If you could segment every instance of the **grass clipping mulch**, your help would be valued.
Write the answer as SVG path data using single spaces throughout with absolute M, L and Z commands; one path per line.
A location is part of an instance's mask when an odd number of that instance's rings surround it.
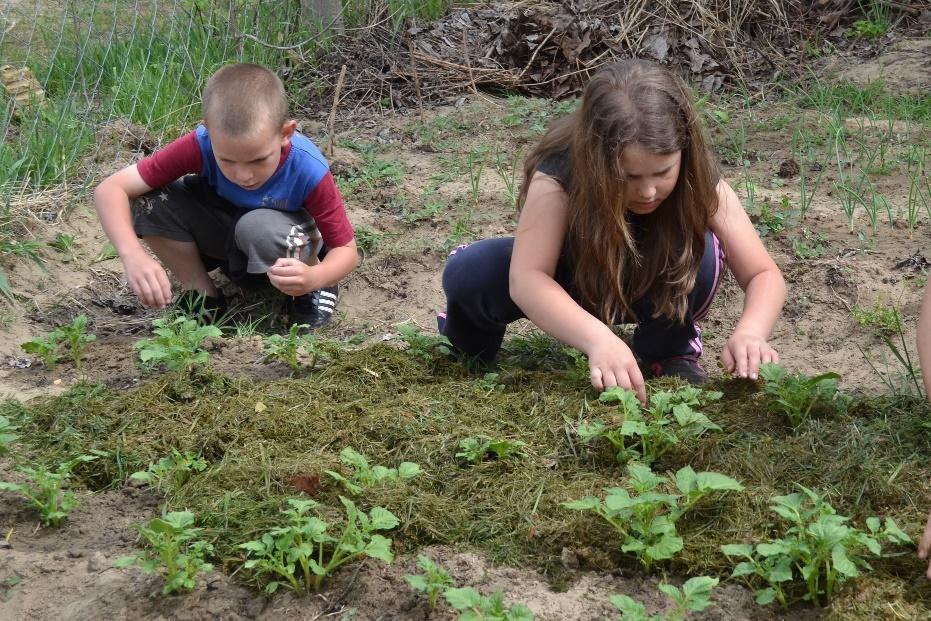
M 326 367 L 305 377 L 262 384 L 200 372 L 189 376 L 166 375 L 132 392 L 110 392 L 99 386 L 80 385 L 62 396 L 22 405 L 9 401 L 0 411 L 19 423 L 23 440 L 36 458 L 53 462 L 99 448 L 112 457 L 83 465 L 79 475 L 93 489 L 122 484 L 130 473 L 176 449 L 199 454 L 211 464 L 167 496 L 168 510 L 190 509 L 214 537 L 220 560 L 231 570 L 243 560 L 235 546 L 275 525 L 286 498 L 300 495 L 293 478 L 303 476 L 323 483 L 315 498 L 327 507 L 338 507 L 337 495 L 345 492 L 324 471 L 348 472 L 338 459 L 340 451 L 349 445 L 373 463 L 394 467 L 404 460 L 418 463 L 424 471 L 413 479 L 370 489 L 358 500 L 363 507 L 384 506 L 400 517 L 401 525 L 391 535 L 399 552 L 432 543 L 459 544 L 484 550 L 494 561 L 539 568 L 556 580 L 564 575 L 560 561 L 566 547 L 589 569 L 635 568 L 637 561 L 620 553 L 618 536 L 596 515 L 565 510 L 560 504 L 621 484 L 624 472 L 608 445 L 583 446 L 574 430 L 580 420 L 608 413 L 585 382 L 571 380 L 566 373 L 507 370 L 498 377 L 504 388 L 494 389 L 445 359 L 430 365 L 386 345 L 337 354 Z M 795 491 L 796 482 L 817 490 L 860 528 L 868 515 L 892 516 L 914 537 L 919 536 L 931 499 L 928 486 L 931 452 L 927 405 L 920 401 L 887 398 L 860 401 L 846 416 L 813 419 L 795 431 L 766 410 L 763 396 L 738 382 L 721 384 L 726 397 L 704 410 L 724 430 L 677 446 L 653 467 L 668 474 L 689 463 L 696 470 L 716 470 L 742 481 L 747 491 L 712 497 L 678 523 L 686 547 L 666 569 L 679 574 L 728 576 L 733 566 L 718 550 L 723 543 L 761 541 L 783 527 L 768 507 L 770 496 Z M 920 614 L 931 611 L 931 593 L 925 584 L 924 569 L 911 550 L 874 562 L 875 573 L 858 588 L 845 589 L 832 606 L 835 618 L 882 618 L 891 602 Z M 479 435 L 527 442 L 524 456 L 470 465 L 455 457 L 460 439 Z

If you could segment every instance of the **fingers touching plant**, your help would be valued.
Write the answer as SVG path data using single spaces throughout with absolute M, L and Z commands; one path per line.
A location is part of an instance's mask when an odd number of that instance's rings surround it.
M 628 488 L 609 488 L 604 499 L 590 497 L 562 504 L 568 509 L 594 512 L 602 517 L 622 535 L 622 551 L 634 554 L 646 569 L 650 569 L 657 561 L 669 559 L 683 548 L 683 540 L 676 533 L 676 523 L 680 517 L 696 505 L 702 498 L 715 491 L 743 491 L 743 486 L 733 479 L 715 472 L 695 472 L 689 465 L 681 469 L 675 474 L 675 482 L 680 494 L 664 493 L 659 490 L 669 482 L 665 477 L 654 474 L 647 465 L 632 462 L 628 467 Z
M 423 572 L 418 574 L 406 575 L 405 579 L 414 590 L 426 594 L 431 609 L 435 608 L 440 594 L 455 586 L 455 582 L 446 570 L 423 554 L 417 556 L 417 567 Z
M 365 489 L 385 481 L 404 480 L 412 478 L 421 472 L 420 466 L 412 462 L 403 462 L 396 468 L 391 468 L 379 465 L 371 466 L 363 455 L 349 447 L 345 447 L 340 454 L 340 460 L 354 470 L 351 476 L 347 478 L 334 471 L 327 470 L 326 473 L 343 485 L 350 494 L 357 495 Z
M 688 579 L 680 589 L 670 584 L 661 584 L 657 587 L 675 604 L 674 609 L 662 614 L 647 616 L 645 608 L 642 604 L 623 594 L 612 595 L 609 599 L 613 605 L 621 611 L 620 621 L 684 621 L 689 611 L 700 612 L 710 607 L 712 590 L 719 583 L 718 579 L 704 576 Z
M 605 420 L 599 419 L 580 424 L 576 430 L 583 442 L 589 443 L 598 438 L 607 439 L 617 450 L 617 458 L 622 463 L 634 459 L 649 464 L 654 462 L 672 447 L 687 438 L 699 436 L 710 430 L 717 431 L 721 429 L 695 408 L 709 401 L 720 399 L 721 393 L 702 390 L 693 386 L 685 386 L 676 391 L 657 391 L 651 394 L 648 406 L 642 407 L 634 392 L 620 387 L 614 387 L 602 393 L 599 398 L 600 403 L 617 404 L 619 416 Z
M 77 504 L 73 492 L 66 490 L 73 470 L 78 464 L 94 461 L 102 454 L 82 455 L 51 469 L 45 466 L 27 467 L 18 467 L 19 471 L 31 480 L 32 484 L 20 484 L 0 482 L 0 490 L 17 492 L 25 496 L 39 513 L 42 524 L 49 526 L 58 526 L 66 519 L 71 510 Z
M 400 523 L 392 513 L 382 507 L 375 507 L 368 513 L 361 511 L 347 498 L 339 497 L 346 511 L 346 524 L 338 538 L 327 534 L 330 524 L 307 513 L 318 506 L 315 501 L 288 499 L 289 509 L 282 511 L 288 520 L 287 525 L 267 531 L 261 538 L 240 545 L 250 558 L 245 562 L 245 569 L 254 569 L 259 574 L 270 574 L 276 578 L 266 586 L 266 592 L 273 593 L 284 583 L 300 595 L 307 593 L 311 588 L 318 591 L 325 578 L 332 575 L 340 566 L 366 556 L 390 563 L 393 559 L 390 540 L 376 532 L 394 529 Z
M 871 568 L 865 558 L 866 554 L 881 555 L 881 540 L 898 544 L 910 544 L 911 540 L 890 517 L 883 522 L 872 516 L 866 520 L 868 532 L 850 526 L 848 517 L 837 515 L 833 507 L 812 490 L 799 486 L 802 492 L 772 498 L 772 510 L 790 524 L 783 537 L 758 544 L 731 544 L 720 547 L 726 556 L 745 559 L 735 567 L 731 577 L 756 576 L 768 583 L 767 587 L 756 591 L 756 601 L 763 606 L 777 600 L 784 607 L 791 603 L 795 583 L 805 584 L 802 599 L 820 606 L 830 601 L 839 585 Z
M 174 371 L 187 369 L 197 365 L 207 364 L 210 355 L 203 348 L 204 341 L 209 338 L 219 338 L 223 332 L 215 325 L 201 325 L 195 320 L 182 316 L 154 319 L 153 324 L 154 337 L 143 339 L 134 344 L 134 349 L 139 351 L 141 361 L 145 366 L 152 367 L 163 364 L 170 370 Z
M 764 381 L 764 391 L 770 397 L 769 408 L 775 412 L 785 414 L 792 427 L 797 427 L 807 420 L 816 406 L 827 407 L 836 411 L 845 411 L 850 399 L 837 391 L 839 375 L 835 373 L 826 373 L 811 377 L 797 372 L 791 374 L 783 367 L 774 363 L 764 363 L 760 368 L 760 374 Z
M 213 552 L 212 545 L 198 538 L 203 529 L 193 527 L 194 515 L 187 511 L 167 513 L 164 517 L 153 518 L 145 525 L 139 524 L 135 527 L 150 546 L 145 552 L 120 558 L 113 564 L 117 567 L 139 566 L 146 574 L 158 573 L 164 577 L 165 583 L 162 590 L 163 594 L 169 594 L 190 591 L 195 587 L 197 573 L 213 570 L 213 566 L 203 560 L 206 555 Z

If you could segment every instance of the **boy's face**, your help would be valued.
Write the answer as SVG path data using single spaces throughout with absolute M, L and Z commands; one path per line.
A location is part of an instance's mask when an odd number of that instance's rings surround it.
M 212 133 L 210 135 L 216 160 L 221 171 L 229 180 L 247 190 L 256 190 L 275 173 L 280 160 L 282 148 L 288 144 L 296 128 L 296 121 L 290 120 L 278 129 L 267 122 L 263 127 L 249 135 L 232 137 L 222 132 Z

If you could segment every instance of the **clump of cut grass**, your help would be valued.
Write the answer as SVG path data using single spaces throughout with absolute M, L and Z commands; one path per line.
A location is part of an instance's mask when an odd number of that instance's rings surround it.
M 563 546 L 586 551 L 586 567 L 635 567 L 636 560 L 622 557 L 610 526 L 559 506 L 619 484 L 624 475 L 611 450 L 587 451 L 572 432 L 575 420 L 607 414 L 610 407 L 597 403 L 591 387 L 568 380 L 562 372 L 514 373 L 503 390 L 487 391 L 460 365 L 438 357 L 432 366 L 384 344 L 339 354 L 313 377 L 264 383 L 222 377 L 203 369 L 191 375 L 166 374 L 135 390 L 117 393 L 83 384 L 65 394 L 24 405 L 8 401 L 0 410 L 18 429 L 20 450 L 55 457 L 104 450 L 111 456 L 80 466 L 74 476 L 94 489 L 121 484 L 127 475 L 175 450 L 199 455 L 211 465 L 166 493 L 168 511 L 186 509 L 202 517 L 202 525 L 214 534 L 215 560 L 240 558 L 236 545 L 276 526 L 281 508 L 296 492 L 294 480 L 303 477 L 321 482 L 314 500 L 336 512 L 342 487 L 323 474 L 340 468 L 339 450 L 349 445 L 376 464 L 418 463 L 424 473 L 399 486 L 377 486 L 367 490 L 359 508 L 383 507 L 402 518 L 405 528 L 392 535 L 399 553 L 430 544 L 456 543 L 484 551 L 492 561 L 538 568 L 559 580 Z M 765 409 L 764 398 L 744 381 L 713 385 L 725 395 L 704 411 L 722 432 L 681 442 L 654 464 L 654 471 L 667 476 L 689 464 L 695 471 L 710 470 L 741 480 L 746 490 L 685 514 L 676 526 L 685 545 L 668 569 L 674 573 L 726 578 L 734 566 L 719 550 L 720 544 L 767 539 L 771 516 L 768 499 L 805 485 L 827 496 L 837 511 L 860 521 L 873 514 L 893 517 L 912 537 L 921 531 L 931 498 L 927 485 L 931 437 L 926 428 L 931 410 L 922 399 L 866 398 L 834 417 L 811 419 L 794 431 Z M 896 599 L 927 615 L 927 587 L 903 577 L 923 574 L 915 555 L 876 559 L 875 588 L 883 593 L 902 592 Z M 465 467 L 455 457 L 460 439 L 468 436 L 503 437 L 526 442 L 526 456 Z M 862 612 L 864 604 L 845 590 L 832 605 Z M 860 618 L 881 618 L 883 599 Z M 267 407 L 259 414 L 255 407 L 260 400 Z

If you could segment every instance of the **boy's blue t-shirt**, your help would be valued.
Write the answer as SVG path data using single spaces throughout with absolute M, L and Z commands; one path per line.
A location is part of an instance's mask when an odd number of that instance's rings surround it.
M 329 168 L 324 158 L 312 141 L 297 132 L 291 137 L 291 147 L 285 160 L 266 182 L 252 191 L 243 188 L 226 178 L 220 170 L 213 152 L 212 144 L 205 126 L 201 124 L 196 128 L 195 135 L 201 152 L 203 169 L 201 173 L 221 197 L 240 207 L 248 209 L 267 208 L 291 212 L 303 209 L 307 197 L 328 172 Z

